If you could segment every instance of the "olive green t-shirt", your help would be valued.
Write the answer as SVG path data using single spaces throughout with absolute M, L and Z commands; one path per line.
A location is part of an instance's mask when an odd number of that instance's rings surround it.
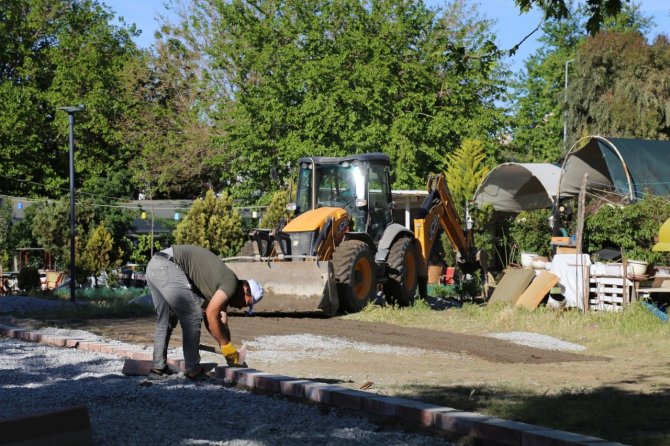
M 223 263 L 220 258 L 210 251 L 204 248 L 193 245 L 173 245 L 173 257 L 176 262 L 197 289 L 194 291 L 209 302 L 216 291 L 221 289 L 230 299 L 234 294 L 238 284 L 238 279 L 234 272 Z

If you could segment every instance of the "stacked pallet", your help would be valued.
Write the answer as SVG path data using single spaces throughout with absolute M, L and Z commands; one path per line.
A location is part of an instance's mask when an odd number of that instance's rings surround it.
M 594 310 L 620 311 L 622 308 L 630 303 L 635 292 L 634 282 L 628 279 L 621 277 L 591 276 L 589 280 L 589 307 Z

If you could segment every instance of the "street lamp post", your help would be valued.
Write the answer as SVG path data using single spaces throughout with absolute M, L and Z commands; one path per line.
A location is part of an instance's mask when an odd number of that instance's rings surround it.
M 575 61 L 575 59 L 570 59 L 565 62 L 564 86 L 564 108 L 565 106 L 564 115 L 564 121 L 563 136 L 564 150 L 568 149 L 567 148 L 567 113 L 568 91 L 568 66 L 570 63 Z
M 75 273 L 75 184 L 74 161 L 74 114 L 84 110 L 84 105 L 74 106 L 59 107 L 58 109 L 68 113 L 69 121 L 69 168 L 70 190 L 70 300 L 74 303 L 76 286 Z

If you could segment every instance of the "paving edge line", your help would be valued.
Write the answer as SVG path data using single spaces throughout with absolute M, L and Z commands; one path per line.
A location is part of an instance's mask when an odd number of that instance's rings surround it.
M 424 428 L 445 434 L 476 439 L 477 444 L 515 446 L 625 446 L 620 443 L 612 442 L 599 438 L 508 420 L 404 398 L 385 396 L 335 385 L 269 373 L 250 368 L 216 366 L 215 376 L 235 385 L 268 395 L 281 395 L 305 401 L 364 413 L 387 422 L 396 422 L 413 427 Z M 0 325 L 0 336 L 57 347 L 70 348 L 112 354 L 134 361 L 152 361 L 152 351 L 145 348 L 111 344 L 37 332 L 19 327 Z M 169 357 L 168 362 L 183 369 L 183 359 Z

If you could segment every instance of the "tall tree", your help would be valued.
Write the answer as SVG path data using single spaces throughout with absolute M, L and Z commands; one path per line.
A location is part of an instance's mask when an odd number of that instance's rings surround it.
M 576 67 L 577 50 L 586 39 L 582 24 L 588 12 L 578 9 L 569 15 L 568 20 L 548 20 L 543 26 L 542 46 L 526 60 L 524 69 L 511 96 L 514 104 L 512 121 L 513 137 L 506 151 L 501 153 L 502 160 L 514 159 L 521 162 L 553 162 L 560 158 L 575 140 L 575 134 L 564 126 L 572 119 L 566 114 L 566 96 L 569 101 L 574 101 L 580 93 L 574 90 L 572 86 L 583 80 Z M 622 29 L 640 35 L 649 29 L 651 23 L 649 18 L 641 14 L 639 5 L 635 3 L 625 6 L 619 14 L 604 20 L 603 27 L 605 31 Z M 569 89 L 565 90 L 566 70 Z
M 232 199 L 227 194 L 217 197 L 213 191 L 209 189 L 204 198 L 194 201 L 193 205 L 182 221 L 177 226 L 174 233 L 176 244 L 192 244 L 204 247 L 219 255 L 226 256 L 232 256 L 238 253 L 243 243 L 243 235 L 241 229 L 241 220 L 239 214 L 232 206 Z
M 667 36 L 660 36 L 651 44 L 647 43 L 644 37 L 634 32 L 609 32 L 599 34 L 589 39 L 581 46 L 576 56 L 574 81 L 570 85 L 569 115 L 570 129 L 576 137 L 592 134 L 599 134 L 616 137 L 633 137 L 666 140 L 670 139 L 670 66 L 670 43 Z
M 608 19 L 617 15 L 624 7 L 630 3 L 630 0 L 583 0 L 583 3 L 579 3 L 585 12 L 586 20 L 585 29 L 592 35 L 597 33 Z M 571 6 L 575 0 L 514 0 L 522 12 L 529 10 L 531 7 L 536 6 L 543 9 L 547 18 L 561 20 L 571 17 Z
M 219 175 L 214 173 L 206 162 L 214 156 L 213 150 L 211 125 L 202 118 L 207 115 L 202 108 L 214 102 L 206 100 L 210 93 L 203 87 L 201 79 L 200 54 L 176 38 L 157 39 L 154 52 L 145 51 L 141 57 L 126 66 L 122 76 L 125 93 L 131 104 L 123 119 L 124 139 L 127 144 L 135 149 L 137 155 L 130 165 L 134 182 L 144 195 L 151 199 L 159 197 L 183 198 L 201 195 L 209 189 L 218 186 Z
M 585 35 L 580 30 L 580 18 L 574 14 L 568 19 L 560 21 L 554 20 L 547 20 L 542 27 L 543 35 L 539 40 L 543 45 L 526 60 L 524 69 L 520 75 L 512 94 L 513 104 L 513 138 L 506 151 L 501 153 L 502 161 L 513 159 L 520 162 L 552 162 L 559 158 L 563 151 L 564 93 L 564 71 L 567 64 L 573 59 L 575 48 Z
M 0 5 L 0 148 L 0 163 L 3 167 L 0 191 L 12 195 L 59 196 L 68 184 L 68 119 L 66 113 L 56 110 L 60 106 L 84 104 L 86 111 L 77 115 L 76 138 L 77 151 L 76 168 L 78 185 L 87 185 L 107 176 L 117 161 L 127 162 L 130 155 L 120 144 L 117 122 L 125 107 L 118 86 L 118 71 L 137 51 L 131 39 L 135 29 L 110 25 L 114 14 L 95 0 L 1 0 Z
M 222 180 L 237 196 L 252 202 L 263 191 L 274 191 L 287 177 L 287 164 L 305 155 L 340 155 L 381 150 L 391 156 L 395 169 L 395 187 L 418 187 L 428 171 L 444 171 L 446 153 L 458 147 L 462 138 L 472 135 L 487 138 L 493 134 L 501 117 L 494 104 L 503 87 L 489 23 L 481 18 L 461 0 L 451 3 L 445 11 L 431 11 L 421 1 L 347 0 L 228 1 L 190 0 L 188 9 L 192 17 L 183 23 L 184 40 L 202 49 L 208 60 L 208 75 L 223 107 L 212 107 L 208 114 L 217 125 L 218 154 L 212 163 L 222 172 Z M 267 174 L 273 168 L 277 169 L 279 181 Z

